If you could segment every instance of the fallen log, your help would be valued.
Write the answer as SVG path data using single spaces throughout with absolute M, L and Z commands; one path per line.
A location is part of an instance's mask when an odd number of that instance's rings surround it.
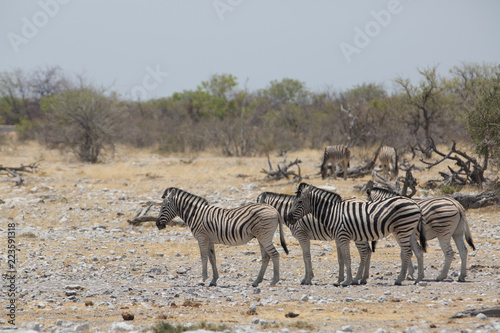
M 161 205 L 161 202 L 157 202 L 151 201 L 147 203 L 148 207 L 145 209 L 138 209 L 136 215 L 131 219 L 127 220 L 128 223 L 134 226 L 138 226 L 142 223 L 149 222 L 156 222 L 158 218 L 158 214 L 156 215 L 147 215 L 147 214 L 153 206 L 157 206 Z M 179 218 L 175 218 L 168 224 L 171 225 L 186 225 L 183 220 Z
M 498 205 L 500 202 L 500 198 L 493 192 L 484 192 L 477 194 L 473 194 L 457 192 L 449 196 L 456 200 L 466 209 L 476 209 L 494 205 Z
M 491 307 L 478 309 L 470 309 L 458 312 L 449 319 L 451 319 L 469 317 L 474 317 L 480 314 L 484 314 L 487 317 L 500 317 L 500 306 L 495 306 Z
M 28 165 L 22 165 L 18 167 L 7 167 L 0 165 L 0 173 L 4 172 L 6 174 L 14 179 L 16 187 L 17 186 L 21 186 L 24 181 L 25 180 L 21 177 L 21 173 L 33 173 L 38 171 L 39 164 L 38 166 L 39 161 L 34 162 Z

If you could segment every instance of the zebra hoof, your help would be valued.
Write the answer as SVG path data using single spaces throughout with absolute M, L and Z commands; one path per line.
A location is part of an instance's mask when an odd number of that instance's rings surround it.
M 213 281 L 211 283 L 210 281 L 209 287 L 217 286 L 217 283 Z
M 402 282 L 400 281 L 395 281 L 394 285 L 402 285 Z
M 301 285 L 312 285 L 312 282 L 310 281 L 303 281 L 305 280 L 301 281 Z
M 461 276 L 460 275 L 457 281 L 460 282 L 466 282 L 465 277 Z

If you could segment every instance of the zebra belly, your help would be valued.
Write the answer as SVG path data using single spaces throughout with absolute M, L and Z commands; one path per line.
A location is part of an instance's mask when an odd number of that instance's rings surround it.
M 246 244 L 255 237 L 252 235 L 248 235 L 239 239 L 237 238 L 229 238 L 223 237 L 225 238 L 215 237 L 211 237 L 211 241 L 215 244 L 222 244 L 230 246 L 237 246 Z

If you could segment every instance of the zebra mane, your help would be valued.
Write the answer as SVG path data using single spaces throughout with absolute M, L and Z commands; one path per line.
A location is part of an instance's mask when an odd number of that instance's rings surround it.
M 204 198 L 191 193 L 180 189 L 175 187 L 170 187 L 165 190 L 163 195 L 162 196 L 163 199 L 170 195 L 181 194 L 183 194 L 191 198 L 198 198 L 201 202 L 202 203 L 209 205 L 209 202 Z
M 342 200 L 342 198 L 338 193 L 334 192 L 324 189 L 312 186 L 311 187 L 311 188 L 321 193 L 322 194 L 329 196 L 329 200 L 330 199 L 333 201 L 341 202 Z
M 333 201 L 342 201 L 342 200 L 341 196 L 337 193 L 308 184 L 304 183 L 301 183 L 297 189 L 297 197 L 301 196 L 304 190 L 310 190 L 308 191 L 314 190 L 321 193 L 321 194 L 325 194 L 329 196 Z
M 296 195 L 297 197 L 300 196 L 303 190 L 310 186 L 312 186 L 312 185 L 305 183 L 300 183 L 296 190 Z
M 383 194 L 384 195 L 400 196 L 400 194 L 396 192 L 385 188 L 378 187 L 374 187 L 371 189 L 367 189 L 367 194 L 370 195 L 372 191 L 376 191 Z
M 272 198 L 281 197 L 285 197 L 290 195 L 280 193 L 265 191 L 267 192 L 262 192 L 257 198 L 257 202 L 259 203 L 263 203 L 267 197 L 274 197 Z

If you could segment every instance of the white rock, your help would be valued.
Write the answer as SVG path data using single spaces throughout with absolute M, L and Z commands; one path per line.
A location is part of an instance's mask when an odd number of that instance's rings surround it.
M 476 318 L 483 320 L 487 319 L 487 316 L 485 314 L 481 313 L 480 313 L 476 315 Z
M 111 328 L 112 330 L 123 331 L 132 331 L 134 328 L 134 326 L 123 322 L 113 322 Z

